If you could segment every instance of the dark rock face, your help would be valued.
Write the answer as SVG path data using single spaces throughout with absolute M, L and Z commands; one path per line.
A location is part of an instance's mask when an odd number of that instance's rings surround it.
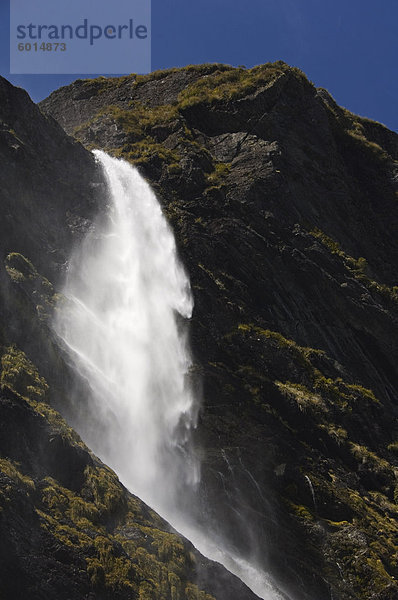
M 88 147 L 99 147 L 133 162 L 153 184 L 176 233 L 181 254 L 189 272 L 195 296 L 192 343 L 204 384 L 203 407 L 197 439 L 204 449 L 202 504 L 234 546 L 246 556 L 254 553 L 296 599 L 394 599 L 397 595 L 397 376 L 398 340 L 397 313 L 397 136 L 379 124 L 360 118 L 337 106 L 326 90 L 318 90 L 297 70 L 277 62 L 247 71 L 214 64 L 140 76 L 77 82 L 52 94 L 40 107 Z
M 9 348 L 2 358 L 2 371 L 0 459 L 0 534 L 0 580 L 4 596 L 17 599 L 28 596 L 34 599 L 51 598 L 71 599 L 134 598 L 146 591 L 156 598 L 170 598 L 174 589 L 184 598 L 197 597 L 203 600 L 212 600 L 212 596 L 200 590 L 218 594 L 217 598 L 256 600 L 256 596 L 222 567 L 204 558 L 186 541 L 171 532 L 170 527 L 137 498 L 128 493 L 118 481 L 114 473 L 91 454 L 78 437 L 46 402 L 47 384 L 22 353 Z M 31 385 L 25 389 L 20 375 Z M 15 378 L 15 369 L 20 372 Z
M 0 350 L 1 364 L 0 389 L 0 596 L 12 599 L 108 600 L 137 598 L 197 600 L 255 600 L 256 595 L 221 566 L 206 559 L 154 512 L 122 486 L 114 473 L 94 456 L 55 409 L 60 408 L 68 414 L 71 386 L 80 385 L 54 340 L 49 324 L 57 299 L 57 287 L 63 275 L 73 244 L 80 240 L 105 202 L 102 178 L 92 157 L 78 142 L 71 140 L 51 117 L 45 117 L 23 91 L 0 79 L 0 135 L 2 219 L 0 223 Z
M 93 214 L 97 213 L 103 200 L 101 193 L 102 179 L 92 156 L 78 143 L 69 138 L 51 117 L 45 117 L 32 102 L 24 90 L 13 87 L 6 79 L 0 78 L 0 163 L 2 220 L 0 227 L 0 308 L 3 317 L 0 332 L 5 328 L 9 331 L 13 330 L 13 342 L 25 344 L 30 341 L 34 347 L 38 335 L 36 322 L 29 313 L 32 307 L 36 315 L 36 306 L 48 314 L 54 292 L 48 279 L 56 284 L 64 275 L 67 262 L 73 244 L 78 241 L 90 225 Z M 16 298 L 16 288 L 11 285 L 12 276 L 19 272 L 19 290 Z M 26 258 L 25 267 L 19 263 Z M 17 302 L 19 310 L 15 310 Z M 24 322 L 21 328 L 21 318 Z
M 56 122 L 50 117 L 45 117 L 34 105 L 25 91 L 14 87 L 2 77 L 0 81 L 1 129 L 0 155 L 1 159 L 1 202 L 3 213 L 1 251 L 3 256 L 12 251 L 27 255 L 44 275 L 54 277 L 66 262 L 74 239 L 79 237 L 87 227 L 93 214 L 98 210 L 100 194 L 96 190 L 101 181 L 92 155 L 84 151 L 81 145 L 68 138 Z

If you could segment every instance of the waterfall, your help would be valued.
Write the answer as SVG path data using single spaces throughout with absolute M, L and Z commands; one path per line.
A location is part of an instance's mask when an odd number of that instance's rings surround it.
M 177 257 L 174 237 L 161 211 L 160 205 L 146 182 L 129 164 L 97 151 L 96 156 L 103 168 L 109 190 L 109 215 L 97 232 L 88 235 L 73 257 L 64 293 L 67 301 L 59 312 L 55 326 L 58 333 L 71 350 L 78 368 L 88 381 L 92 390 L 91 420 L 83 426 L 83 436 L 95 452 L 116 471 L 125 485 L 158 511 L 173 508 L 181 487 L 194 486 L 199 480 L 198 465 L 189 449 L 189 429 L 195 426 L 196 404 L 188 379 L 191 362 L 182 320 L 191 317 L 193 303 L 188 279 Z
M 186 323 L 192 315 L 193 301 L 188 277 L 178 259 L 173 234 L 150 187 L 134 167 L 122 160 L 112 158 L 101 151 L 95 151 L 96 160 L 101 164 L 107 182 L 109 207 L 107 213 L 74 253 L 54 326 L 57 333 L 69 351 L 75 367 L 87 382 L 91 392 L 89 407 L 82 404 L 76 428 L 95 453 L 114 469 L 126 487 L 156 510 L 184 535 L 205 555 L 220 562 L 245 582 L 257 595 L 268 600 L 277 600 L 282 597 L 273 588 L 267 575 L 246 560 L 228 551 L 196 522 L 190 507 L 195 501 L 195 492 L 200 480 L 200 466 L 192 446 L 192 431 L 196 425 L 198 403 L 191 376 L 192 364 L 187 337 Z

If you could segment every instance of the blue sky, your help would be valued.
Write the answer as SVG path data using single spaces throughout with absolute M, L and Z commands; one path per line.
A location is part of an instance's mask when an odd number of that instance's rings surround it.
M 398 42 L 398 0 L 290 0 L 195 0 L 152 0 L 152 70 L 203 62 L 223 62 L 229 64 L 250 66 L 280 59 L 303 70 L 315 85 L 327 88 L 340 104 L 357 113 L 382 122 L 392 129 L 398 130 L 398 83 L 397 76 Z M 51 91 L 76 79 L 79 75 L 9 75 L 9 0 L 0 0 L 0 73 L 14 84 L 24 87 L 35 101 L 45 98 Z M 91 74 L 82 73 L 81 78 Z

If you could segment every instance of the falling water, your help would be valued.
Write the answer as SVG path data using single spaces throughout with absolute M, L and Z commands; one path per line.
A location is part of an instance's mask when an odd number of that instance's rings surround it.
M 177 258 L 174 238 L 154 195 L 139 173 L 126 162 L 117 160 L 98 150 L 96 156 L 104 170 L 110 192 L 108 221 L 102 225 L 102 231 L 88 235 L 81 248 L 73 258 L 64 294 L 68 300 L 59 314 L 55 328 L 73 353 L 78 368 L 87 379 L 93 391 L 93 427 L 85 425 L 84 436 L 95 451 L 115 469 L 123 482 L 138 495 L 159 511 L 166 505 L 168 510 L 173 506 L 179 487 L 197 483 L 199 475 L 197 464 L 188 449 L 189 429 L 195 426 L 196 408 L 188 377 L 191 362 L 181 321 L 191 316 L 193 304 L 188 279 Z
M 200 477 L 199 465 L 191 446 L 191 433 L 196 424 L 198 406 L 190 375 L 192 363 L 187 342 L 185 324 L 192 314 L 193 302 L 188 278 L 177 256 L 174 238 L 153 192 L 137 170 L 126 162 L 112 158 L 100 151 L 94 153 L 103 169 L 109 192 L 109 210 L 104 222 L 85 238 L 83 245 L 73 256 L 64 292 L 65 301 L 59 308 L 54 328 L 68 349 L 76 367 L 91 389 L 91 400 L 79 423 L 80 433 L 95 452 L 114 469 L 127 487 L 155 509 L 211 559 L 217 560 L 242 579 L 257 595 L 270 600 L 277 600 L 282 597 L 273 589 L 266 574 L 242 558 L 229 552 L 197 525 L 187 506 L 192 503 Z M 183 506 L 182 498 L 188 499 Z
M 317 508 L 315 494 L 314 488 L 311 480 L 309 476 L 305 474 L 305 478 L 309 486 L 311 493 L 313 504 L 315 512 L 317 511 Z

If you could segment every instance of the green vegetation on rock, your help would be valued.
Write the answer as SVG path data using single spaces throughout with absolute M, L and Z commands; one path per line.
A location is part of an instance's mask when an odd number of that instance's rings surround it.
M 45 399 L 48 389 L 48 385 L 44 378 L 40 376 L 37 369 L 24 353 L 15 346 L 7 347 L 1 357 L 1 388 L 8 387 L 16 393 L 25 398 L 30 398 L 34 401 Z
M 283 76 L 288 72 L 301 79 L 306 77 L 299 69 L 290 67 L 282 61 L 278 61 L 274 63 L 268 63 L 248 69 L 238 68 L 234 68 L 218 70 L 206 77 L 201 78 L 181 92 L 179 99 L 179 105 L 181 110 L 200 103 L 205 103 L 209 104 L 219 101 L 231 101 L 255 92 L 265 86 L 271 86 L 278 79 Z
M 195 568 L 195 557 L 182 540 L 174 533 L 170 533 L 166 523 L 138 499 L 128 493 L 118 480 L 114 472 L 95 458 L 57 412 L 46 403 L 48 384 L 25 354 L 14 345 L 4 349 L 1 361 L 1 388 L 3 392 L 12 391 L 27 411 L 32 410 L 36 420 L 36 429 L 44 431 L 45 438 L 41 443 L 51 445 L 56 436 L 62 436 L 62 454 L 72 460 L 75 447 L 80 452 L 82 473 L 78 491 L 58 482 L 55 472 L 50 476 L 42 472 L 29 473 L 29 468 L 6 457 L 0 459 L 0 475 L 4 474 L 8 482 L 0 492 L 0 511 L 7 511 L 7 518 L 12 519 L 15 498 L 22 494 L 30 502 L 43 530 L 60 545 L 84 558 L 90 588 L 99 593 L 116 594 L 150 600 L 213 600 L 210 595 L 202 591 L 191 581 Z M 32 431 L 22 442 L 28 447 L 35 442 Z M 59 470 L 59 478 L 64 478 L 66 474 Z M 62 470 L 62 463 L 54 467 Z
M 333 254 L 339 256 L 342 260 L 347 271 L 367 288 L 371 292 L 375 292 L 381 295 L 386 299 L 395 303 L 398 303 L 398 286 L 388 286 L 382 283 L 377 282 L 366 274 L 368 267 L 367 261 L 363 256 L 356 259 L 344 252 L 338 243 L 319 229 L 316 228 L 309 233 L 316 238 Z

